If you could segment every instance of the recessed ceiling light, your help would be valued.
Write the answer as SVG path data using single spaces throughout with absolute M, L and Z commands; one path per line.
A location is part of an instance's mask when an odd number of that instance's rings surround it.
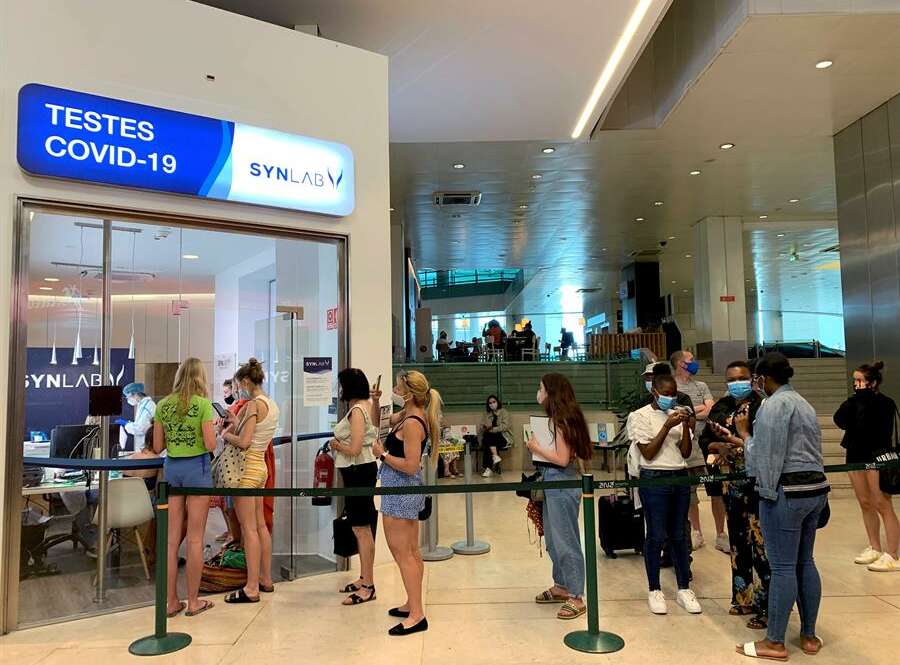
M 735 147 L 735 143 L 727 142 L 719 145 L 720 149 L 725 150 L 729 150 Z
M 685 258 L 692 258 L 692 255 L 690 254 L 685 254 Z
M 789 199 L 789 203 L 798 203 L 799 201 L 799 199 L 795 198 L 791 198 L 793 199 Z
M 698 170 L 693 170 L 691 171 L 690 171 L 689 175 L 694 176 L 700 175 L 702 171 Z
M 465 164 L 461 163 L 454 163 L 452 166 L 453 168 L 458 170 L 463 169 L 465 168 Z
M 48 282 L 59 282 L 60 280 L 59 278 L 49 277 L 45 277 L 43 281 Z
M 640 0 L 637 4 L 630 17 L 600 75 L 572 133 L 572 138 L 576 139 L 580 136 L 591 117 L 603 93 L 607 87 L 649 8 L 652 4 L 651 0 Z
M 550 154 L 554 152 L 555 152 L 555 148 L 548 146 L 543 148 L 542 148 L 541 152 L 545 154 Z
M 601 252 L 606 252 L 608 248 L 604 247 L 602 249 L 601 247 Z
M 51 287 L 45 286 L 41 286 L 40 285 L 39 290 L 46 291 L 51 291 L 54 289 Z
M 459 242 L 461 241 L 456 240 L 452 241 L 453 244 L 457 244 L 457 245 L 461 243 Z
M 672 235 L 674 236 L 669 236 L 668 238 L 669 240 L 673 240 L 676 239 L 676 236 Z
M 195 254 L 184 254 L 183 253 L 182 258 L 188 260 L 194 260 L 199 259 L 199 256 Z
M 779 238 L 786 236 L 785 235 L 784 233 L 780 233 L 775 236 Z
M 641 217 L 636 217 L 635 220 L 635 222 L 641 222 L 645 221 L 645 218 Z
M 542 179 L 543 176 L 540 174 L 534 174 L 530 177 L 534 180 L 538 180 Z
M 528 209 L 528 205 L 526 204 L 521 204 L 517 207 L 522 210 Z
M 664 202 L 660 200 L 658 200 L 653 202 L 653 205 L 657 207 L 664 205 Z
M 762 214 L 764 215 L 759 215 L 759 219 L 764 220 L 768 218 L 768 215 Z
M 677 284 L 677 281 L 676 280 L 672 280 L 671 283 L 673 284 Z
M 818 69 L 826 69 L 832 66 L 833 65 L 833 61 L 829 60 L 825 59 L 827 60 L 822 60 L 817 62 L 815 66 Z
M 688 289 L 683 289 L 683 291 L 682 289 L 683 293 L 688 293 Z

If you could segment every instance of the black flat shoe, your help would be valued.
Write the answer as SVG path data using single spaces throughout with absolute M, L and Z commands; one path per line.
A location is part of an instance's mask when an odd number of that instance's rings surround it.
M 424 618 L 416 624 L 408 628 L 405 628 L 402 623 L 398 624 L 389 630 L 388 634 L 392 636 L 403 636 L 425 631 L 428 629 L 428 625 L 427 618 Z
M 389 616 L 400 618 L 408 618 L 411 612 L 402 610 L 398 608 L 393 608 L 388 611 Z

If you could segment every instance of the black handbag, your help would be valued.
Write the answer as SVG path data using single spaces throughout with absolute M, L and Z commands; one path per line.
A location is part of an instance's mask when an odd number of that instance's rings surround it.
M 352 557 L 358 553 L 358 546 L 356 538 L 346 512 L 333 520 L 333 525 L 334 555 L 347 558 Z
M 900 465 L 896 465 L 900 457 L 900 424 L 898 420 L 900 413 L 895 416 L 894 439 L 894 449 L 876 457 L 877 461 L 895 463 L 891 467 L 879 470 L 879 485 L 882 492 L 889 495 L 896 495 L 900 494 Z
M 523 498 L 537 502 L 543 502 L 543 490 L 538 490 L 520 489 L 515 491 L 516 495 Z M 521 483 L 528 483 L 541 482 L 543 475 L 541 470 L 537 469 L 533 474 L 529 475 L 522 473 Z
M 432 505 L 432 496 L 426 496 L 424 506 L 422 510 L 418 514 L 418 521 L 424 521 L 428 520 L 432 513 L 433 506 Z

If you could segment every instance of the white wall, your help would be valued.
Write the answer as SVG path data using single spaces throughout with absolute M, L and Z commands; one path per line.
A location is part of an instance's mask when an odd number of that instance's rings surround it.
M 182 0 L 66 0 L 0 0 L 0 174 L 0 367 L 8 366 L 8 318 L 10 307 L 15 199 L 17 195 L 225 219 L 345 235 L 349 237 L 351 359 L 370 375 L 390 375 L 390 289 L 387 58 L 361 50 Z M 14 161 L 17 90 L 31 81 L 346 143 L 356 159 L 356 210 L 348 218 L 336 219 L 297 212 L 26 177 Z M 19 381 L 0 371 L 0 394 L 6 395 Z M 0 412 L 0 426 L 6 431 L 6 409 Z M 5 551 L 5 533 L 0 533 L 0 552 Z M 217 76 L 213 84 L 204 80 L 207 73 Z

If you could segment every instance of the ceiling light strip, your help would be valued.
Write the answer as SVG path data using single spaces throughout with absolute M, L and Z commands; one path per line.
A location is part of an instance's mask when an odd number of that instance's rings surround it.
M 639 26 L 651 4 L 651 0 L 640 0 L 637 5 L 606 64 L 572 133 L 573 140 L 579 138 L 592 115 L 603 93 L 625 53 Z

